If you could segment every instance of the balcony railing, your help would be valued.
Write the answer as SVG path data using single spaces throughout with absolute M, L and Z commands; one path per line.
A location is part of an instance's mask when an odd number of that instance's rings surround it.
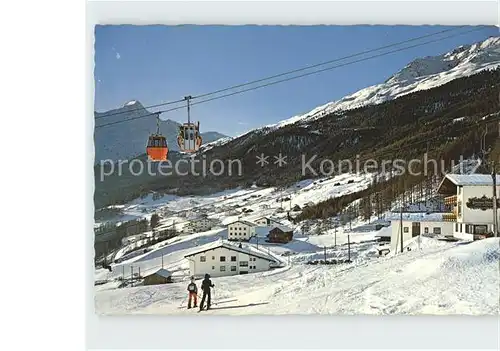
M 457 201 L 457 195 L 453 195 L 444 198 L 444 204 L 447 205 L 456 205 Z
M 442 215 L 442 220 L 448 222 L 455 222 L 457 218 L 457 217 L 456 213 L 447 213 Z

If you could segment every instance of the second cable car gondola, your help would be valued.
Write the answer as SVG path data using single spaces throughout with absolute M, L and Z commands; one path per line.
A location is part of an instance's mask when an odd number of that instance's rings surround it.
M 186 152 L 197 152 L 202 144 L 202 138 L 199 132 L 199 121 L 196 125 L 193 123 L 185 123 L 179 127 L 179 134 L 177 138 L 177 142 L 179 147 L 181 151 Z
M 199 127 L 199 122 L 195 123 L 190 122 L 190 102 L 191 96 L 187 96 L 183 99 L 187 100 L 188 122 L 183 124 L 179 128 L 179 133 L 177 139 L 178 146 L 181 151 L 190 153 L 197 152 L 202 144 L 202 138 L 200 134 Z
M 166 139 L 160 132 L 159 127 L 159 113 L 157 116 L 157 129 L 156 134 L 149 135 L 148 143 L 146 149 L 147 154 L 150 161 L 166 161 L 168 158 L 168 147 Z

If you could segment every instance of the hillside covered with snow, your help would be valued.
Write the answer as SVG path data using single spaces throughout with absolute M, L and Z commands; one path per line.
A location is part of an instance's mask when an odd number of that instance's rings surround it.
M 419 249 L 413 244 L 413 250 L 393 257 L 374 258 L 360 250 L 364 246 L 358 246 L 356 259 L 352 264 L 329 266 L 310 266 L 302 264 L 295 256 L 286 267 L 263 273 L 216 278 L 211 278 L 215 285 L 212 310 L 203 312 L 210 315 L 301 314 L 374 314 L 378 315 L 395 314 L 412 314 L 447 315 L 453 314 L 478 315 L 499 315 L 500 277 L 499 265 L 500 253 L 499 238 L 493 238 L 467 244 L 443 242 L 423 237 Z M 115 289 L 103 286 L 96 290 L 95 306 L 97 314 L 152 314 L 171 315 L 197 313 L 186 309 L 186 282 L 165 285 Z

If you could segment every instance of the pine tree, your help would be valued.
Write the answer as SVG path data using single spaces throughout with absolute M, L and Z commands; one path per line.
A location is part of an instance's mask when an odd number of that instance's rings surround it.
M 158 214 L 156 213 L 154 213 L 151 217 L 150 221 L 150 225 L 152 229 L 156 228 L 159 223 L 160 218 Z

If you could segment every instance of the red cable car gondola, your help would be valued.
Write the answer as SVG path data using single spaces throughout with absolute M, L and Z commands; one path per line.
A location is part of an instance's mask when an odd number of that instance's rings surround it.
M 159 128 L 159 115 L 157 115 L 157 130 L 156 134 L 153 134 L 149 136 L 146 152 L 150 161 L 166 161 L 168 156 L 168 147 L 167 142 L 165 137 L 161 135 Z

